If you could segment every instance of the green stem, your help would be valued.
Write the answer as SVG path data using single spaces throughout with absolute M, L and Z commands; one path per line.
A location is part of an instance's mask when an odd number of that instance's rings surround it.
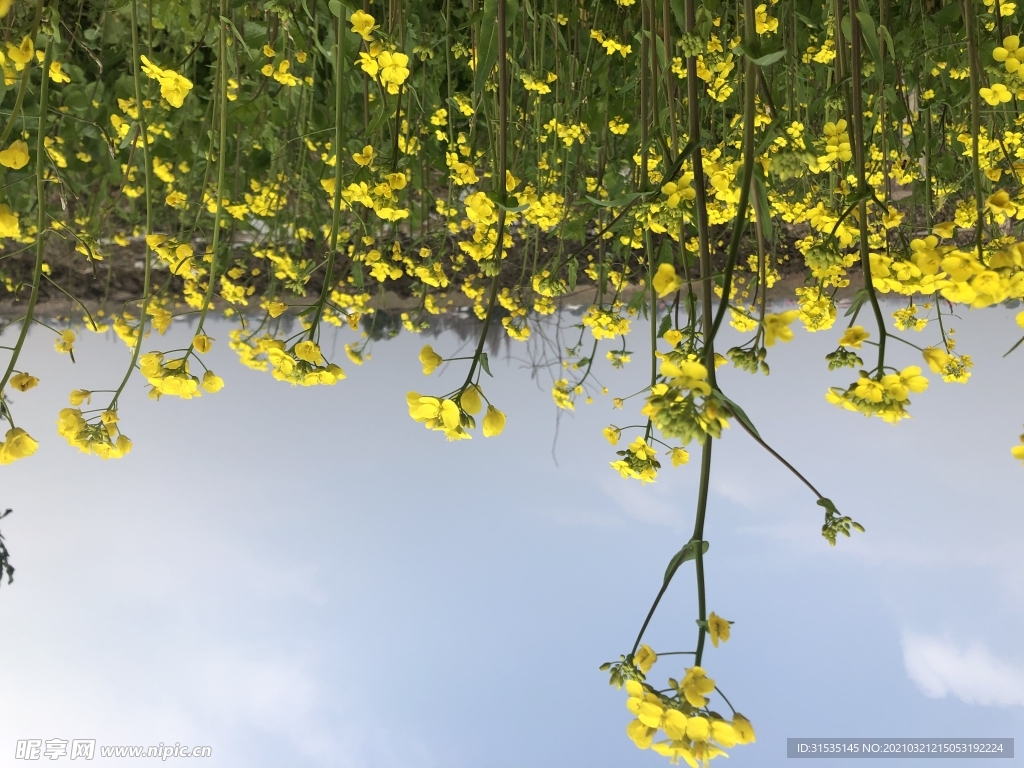
M 724 272 L 722 288 L 723 293 L 711 328 L 710 339 L 713 340 L 724 318 L 731 297 L 732 278 L 740 241 L 746 221 L 750 189 L 752 183 L 755 157 L 754 135 L 756 106 L 755 99 L 757 84 L 756 78 L 757 68 L 752 59 L 749 52 L 757 49 L 757 41 L 754 0 L 744 0 L 744 16 L 745 20 L 744 43 L 748 52 L 745 57 L 744 79 L 743 142 L 743 172 L 738 205 Z
M 864 274 L 864 285 L 873 309 L 879 334 L 877 372 L 883 370 L 887 332 L 879 302 L 873 285 L 870 261 L 867 214 L 867 202 L 865 195 L 868 191 L 865 168 L 862 94 L 861 85 L 861 41 L 860 22 L 857 14 L 858 0 L 850 0 L 852 77 L 852 103 L 854 138 L 853 145 L 855 168 L 859 194 L 862 198 L 858 204 L 859 224 L 860 229 L 859 244 L 861 266 Z
M 980 124 L 981 112 L 979 88 L 981 88 L 981 66 L 978 54 L 976 20 L 973 0 L 961 0 L 961 6 L 966 29 L 969 58 L 971 97 L 972 173 L 976 202 L 976 210 L 977 220 L 975 234 L 975 243 L 979 260 L 982 261 L 983 251 L 982 245 L 984 218 L 984 203 L 982 195 L 981 169 L 979 159 Z
M 211 247 L 209 281 L 197 328 L 196 335 L 201 334 L 212 300 L 213 293 L 215 289 L 217 256 L 221 226 L 222 212 L 222 201 L 226 164 L 227 138 L 227 59 L 226 42 L 228 34 L 227 23 L 222 20 L 219 26 L 218 65 L 218 87 L 217 100 L 219 104 L 219 137 L 217 155 L 218 175 L 215 202 L 215 217 Z M 220 0 L 221 18 L 225 17 L 227 12 L 227 0 Z M 187 359 L 193 348 L 191 343 L 184 357 Z
M 344 44 L 345 34 L 343 13 L 336 17 L 336 38 L 334 67 L 335 73 L 335 98 L 336 102 L 335 119 L 336 123 L 334 140 L 335 162 L 332 225 L 325 278 L 321 293 L 315 312 L 311 314 L 312 319 L 308 339 L 313 340 L 318 327 L 323 309 L 332 288 L 340 221 L 340 212 L 342 177 L 342 140 L 344 129 L 343 116 L 343 101 L 344 95 L 342 65 L 344 58 Z
M 703 558 L 703 539 L 708 497 L 710 488 L 710 473 L 713 438 L 707 436 L 702 447 L 700 476 L 695 524 L 691 541 L 695 542 L 694 547 L 697 580 L 699 625 L 695 659 L 695 666 L 700 666 L 704 647 L 706 628 L 706 595 Z
M 0 147 L 4 144 L 9 136 L 20 113 L 23 100 L 28 87 L 34 59 L 25 64 L 15 102 L 8 121 L 0 137 Z M 37 0 L 32 26 L 31 39 L 35 39 L 39 29 L 44 0 Z M 43 80 L 47 80 L 48 67 L 48 59 L 43 74 Z
M 43 65 L 44 69 L 40 87 L 40 107 L 38 119 L 35 166 L 35 177 L 37 202 L 36 241 L 35 245 L 36 255 L 30 296 L 18 339 L 14 346 L 8 366 L 0 382 L 1 395 L 14 369 L 32 323 L 42 277 L 45 236 L 47 232 L 44 181 L 44 172 L 47 158 L 44 140 L 46 132 L 46 105 L 48 101 L 49 79 L 46 74 L 49 66 L 51 55 L 52 41 L 48 38 L 44 56 Z

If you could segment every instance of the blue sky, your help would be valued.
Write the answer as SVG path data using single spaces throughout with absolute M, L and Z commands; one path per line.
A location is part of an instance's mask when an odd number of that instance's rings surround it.
M 450 444 L 407 418 L 404 393 L 453 387 L 465 371 L 453 363 L 436 384 L 422 375 L 416 354 L 425 339 L 406 334 L 374 346 L 372 360 L 333 388 L 296 389 L 238 365 L 227 347 L 227 325 L 217 324 L 209 363 L 228 382 L 221 393 L 190 402 L 148 401 L 137 378 L 121 402 L 121 422 L 136 448 L 119 463 L 79 455 L 56 435 L 52 424 L 70 389 L 111 386 L 130 357 L 121 341 L 89 335 L 77 345 L 75 367 L 36 329 L 22 366 L 42 379 L 40 387 L 14 399 L 15 416 L 42 443 L 36 456 L 1 469 L 0 505 L 16 509 L 1 525 L 17 568 L 15 584 L 0 589 L 2 755 L 20 738 L 96 738 L 99 743 L 213 745 L 213 765 L 468 768 L 662 766 L 664 758 L 637 750 L 625 736 L 625 698 L 596 667 L 628 651 L 672 554 L 690 537 L 698 464 L 664 469 L 653 486 L 623 480 L 607 466 L 616 457 L 599 432 L 609 422 L 637 423 L 640 417 L 613 411 L 608 397 L 559 417 L 558 433 L 547 373 L 531 380 L 523 346 L 495 359 L 484 391 L 509 417 L 503 436 Z M 823 359 L 841 332 L 804 333 L 772 350 L 769 379 L 722 368 L 720 382 L 770 442 L 868 531 L 831 549 L 820 536 L 821 511 L 805 488 L 736 428 L 717 445 L 706 537 L 709 608 L 735 622 L 731 642 L 707 653 L 704 667 L 758 730 L 758 743 L 732 750 L 729 766 L 782 765 L 787 737 L 1024 736 L 1024 503 L 1024 470 L 1008 453 L 1024 422 L 1023 356 L 1000 359 L 1019 334 L 1008 310 L 973 311 L 957 324 L 959 347 L 977 362 L 969 385 L 933 383 L 913 400 L 913 419 L 895 427 L 832 408 L 822 397 L 828 385 L 846 385 L 852 371 L 828 372 Z M 696 606 L 692 569 L 682 568 L 646 637 L 657 650 L 692 649 Z M 643 387 L 642 322 L 631 339 L 635 362 L 622 371 L 599 369 L 613 396 Z M 148 348 L 176 347 L 192 330 L 177 324 Z M 665 657 L 653 669 L 655 679 L 681 675 L 680 657 Z M 449 332 L 429 341 L 446 356 L 462 344 Z M 914 349 L 894 349 L 896 366 L 918 363 Z

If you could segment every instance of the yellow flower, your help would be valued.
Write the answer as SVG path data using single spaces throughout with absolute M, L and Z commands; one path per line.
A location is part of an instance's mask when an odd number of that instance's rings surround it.
M 979 89 L 979 95 L 991 106 L 997 106 L 1001 103 L 1009 102 L 1013 98 L 1013 94 L 1002 83 L 994 83 L 991 88 L 983 87 Z
M 72 80 L 62 69 L 60 61 L 52 61 L 50 65 L 48 74 L 52 81 L 59 84 L 69 82 Z
M 187 201 L 187 197 L 182 191 L 174 190 L 166 196 L 165 201 L 168 206 L 175 208 L 181 208 L 185 207 Z
M 730 622 L 718 616 L 712 611 L 707 619 L 708 629 L 713 647 L 718 647 L 719 640 L 726 643 L 730 637 Z
M 1009 193 L 1004 190 L 998 190 L 987 198 L 985 205 L 986 209 L 1001 215 L 1013 215 L 1016 211 L 1016 207 L 1012 202 Z
M 734 713 L 732 724 L 737 736 L 737 744 L 743 744 L 754 743 L 756 739 L 755 733 L 752 725 L 744 716 L 738 713 Z
M 314 365 L 322 365 L 323 359 L 320 349 L 317 344 L 309 340 L 305 340 L 295 345 L 294 352 L 299 359 Z
M 39 384 L 39 379 L 25 372 L 21 372 L 13 376 L 9 380 L 12 387 L 21 392 L 25 392 Z
M 695 666 L 686 670 L 684 678 L 680 683 L 680 689 L 687 701 L 694 707 L 703 708 L 707 702 L 705 696 L 715 689 L 714 680 L 707 677 L 704 668 Z
M 687 718 L 686 725 L 686 736 L 693 741 L 705 742 L 709 739 L 711 730 L 710 721 L 703 717 L 695 716 Z
M 471 415 L 477 414 L 483 406 L 480 389 L 475 385 L 470 385 L 462 394 L 459 403 L 463 411 Z
M 373 39 L 371 33 L 377 27 L 373 16 L 361 10 L 356 10 L 350 17 L 351 28 L 353 32 L 360 35 L 364 41 L 370 42 Z
M 1024 58 L 1024 50 L 1020 49 L 1020 39 L 1016 34 L 1003 38 L 1003 45 L 995 48 L 992 53 L 993 59 L 1004 64 L 1005 70 L 1009 73 L 1014 73 L 1018 71 Z
M 19 139 L 13 142 L 5 149 L 0 152 L 0 165 L 16 170 L 20 169 L 27 165 L 30 158 L 27 143 Z
M 651 668 L 657 660 L 657 655 L 647 644 L 642 644 L 634 656 L 634 664 L 645 676 L 649 672 Z
M 651 748 L 653 741 L 653 736 L 657 732 L 657 728 L 650 727 L 646 725 L 638 719 L 634 719 L 627 726 L 626 732 L 629 737 L 636 745 L 639 749 L 647 749 Z
M 948 239 L 953 237 L 955 228 L 955 222 L 943 222 L 933 226 L 933 233 L 938 236 L 944 239 Z
M 905 367 L 899 374 L 889 374 L 882 377 L 880 384 L 891 398 L 900 402 L 907 400 L 911 392 L 919 393 L 928 388 L 928 379 L 921 375 L 921 368 L 914 366 Z
M 621 431 L 617 428 L 613 426 L 607 426 L 602 432 L 607 441 L 613 446 L 617 444 L 621 435 Z
M 277 318 L 287 310 L 288 305 L 283 302 L 273 301 L 268 303 L 266 308 L 269 314 L 273 318 Z
M 365 145 L 361 153 L 356 153 L 351 156 L 358 165 L 366 167 L 371 165 L 375 155 L 373 147 L 370 145 Z
M 202 389 L 209 393 L 215 393 L 221 390 L 224 385 L 223 379 L 216 375 L 211 370 L 207 370 L 204 374 L 201 384 Z
M 949 355 L 943 350 L 932 347 L 927 347 L 922 352 L 922 356 L 932 372 L 939 374 L 943 373 L 949 361 Z
M 859 349 L 862 345 L 863 341 L 869 338 L 870 334 L 863 327 L 858 325 L 847 329 L 839 341 L 839 346 Z
M 505 426 L 506 416 L 492 405 L 488 405 L 486 413 L 483 420 L 483 435 L 486 437 L 497 436 L 501 434 Z
M 143 71 L 147 76 L 159 82 L 161 90 L 161 95 L 173 108 L 180 108 L 185 98 L 193 86 L 192 82 L 178 73 L 171 70 L 165 70 L 154 64 L 144 55 L 142 55 Z
M 1021 312 L 1016 315 L 1016 323 L 1022 328 L 1024 328 L 1024 311 Z
M 673 466 L 679 466 L 689 463 L 689 452 L 684 448 L 673 448 L 670 455 Z
M 75 333 L 68 329 L 65 329 L 55 341 L 55 350 L 62 353 L 73 353 L 73 344 L 76 339 Z
M 78 389 L 71 391 L 69 398 L 70 404 L 74 406 L 80 405 L 84 402 L 91 402 L 91 394 L 90 390 Z
M 443 358 L 434 351 L 430 345 L 425 345 L 421 350 L 419 354 L 419 359 L 422 365 L 424 374 L 429 375 L 435 371 L 443 362 Z
M 20 229 L 19 216 L 17 213 L 12 213 L 8 205 L 4 204 L 0 204 L 0 237 L 20 237 L 21 233 Z
M 1024 434 L 1022 434 L 1020 438 L 1020 444 L 1016 445 L 1011 448 L 1011 453 L 1014 458 L 1024 462 Z
M 193 337 L 192 343 L 195 349 L 200 353 L 205 353 L 209 351 L 212 346 L 213 339 L 205 334 L 198 334 Z
M 417 422 L 441 422 L 446 430 L 455 430 L 460 424 L 460 414 L 458 406 L 452 401 L 426 396 L 413 398 L 417 393 L 410 392 L 406 397 L 409 402 L 410 414 Z
M 787 342 L 793 340 L 793 333 L 789 326 L 800 314 L 798 310 L 792 310 L 779 314 L 767 314 L 764 321 L 765 331 L 764 344 L 769 347 L 774 345 L 776 340 Z
M 660 299 L 674 292 L 680 288 L 682 284 L 682 278 L 677 275 L 673 265 L 668 263 L 663 263 L 658 266 L 657 271 L 652 281 L 652 285 Z
M 8 43 L 8 56 L 15 65 L 16 71 L 22 71 L 25 67 L 32 59 L 35 53 L 35 49 L 33 41 L 30 37 L 26 35 L 18 46 Z
M 408 67 L 409 59 L 406 54 L 395 51 L 384 51 L 377 57 L 377 62 L 380 69 L 380 81 L 387 86 L 388 93 L 396 95 L 399 91 L 399 87 L 408 77 L 410 73 Z
M 18 459 L 25 458 L 34 454 L 38 446 L 37 442 L 21 428 L 12 428 L 7 431 L 4 440 L 0 445 L 0 465 L 8 464 Z
M 629 126 L 629 122 L 625 122 L 618 116 L 611 119 L 608 124 L 609 130 L 616 135 L 624 135 L 628 132 Z

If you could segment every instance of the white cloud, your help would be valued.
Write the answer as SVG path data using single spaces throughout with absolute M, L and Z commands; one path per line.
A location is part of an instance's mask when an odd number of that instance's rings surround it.
M 1024 668 L 996 657 L 986 647 L 976 642 L 962 649 L 951 641 L 906 631 L 902 641 L 905 667 L 910 677 L 924 695 L 930 698 L 942 698 L 951 694 L 966 703 L 993 706 L 1024 706 Z
M 643 523 L 668 526 L 675 530 L 681 530 L 688 525 L 686 517 L 693 514 L 691 497 L 683 493 L 669 481 L 663 482 L 660 478 L 656 485 L 642 485 L 636 480 L 624 480 L 616 476 L 609 476 L 599 480 L 599 486 L 615 503 L 627 515 Z M 691 516 L 689 525 L 693 525 Z

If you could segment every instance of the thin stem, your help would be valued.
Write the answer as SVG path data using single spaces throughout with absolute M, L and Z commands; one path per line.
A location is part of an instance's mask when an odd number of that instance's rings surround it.
M 722 295 L 710 333 L 712 339 L 718 332 L 728 307 L 732 286 L 732 278 L 740 241 L 746 220 L 750 189 L 752 183 L 755 157 L 754 137 L 756 104 L 755 99 L 757 85 L 756 76 L 757 68 L 749 52 L 755 50 L 757 43 L 754 0 L 744 0 L 745 38 L 744 42 L 748 52 L 745 56 L 744 82 L 743 137 L 743 172 L 738 205 L 723 278 Z
M 48 230 L 46 226 L 46 211 L 44 181 L 44 173 L 47 157 L 44 144 L 46 112 L 45 106 L 48 100 L 49 86 L 49 79 L 46 75 L 51 57 L 52 41 L 48 37 L 45 49 L 43 65 L 44 69 L 40 87 L 40 106 L 38 120 L 35 165 L 35 172 L 37 207 L 36 257 L 33 271 L 32 288 L 21 329 L 7 368 L 0 382 L 0 394 L 4 389 L 12 374 L 32 323 L 35 308 L 37 303 L 42 276 L 45 236 Z M 9 416 L 9 412 L 5 407 L 4 412 Z
M 864 285 L 873 309 L 879 334 L 877 371 L 881 371 L 884 365 L 885 347 L 887 332 L 880 306 L 873 284 L 870 260 L 868 223 L 867 218 L 867 201 L 864 196 L 868 190 L 865 167 L 862 94 L 861 85 L 861 39 L 860 24 L 857 14 L 858 0 L 850 0 L 851 39 L 852 57 L 852 102 L 854 138 L 853 144 L 855 168 L 859 194 L 863 198 L 858 202 L 860 260 L 864 278 Z
M 308 337 L 312 341 L 319 325 L 324 306 L 332 288 L 334 269 L 337 251 L 337 244 L 339 232 L 343 159 L 342 146 L 342 139 L 344 131 L 344 122 L 343 101 L 344 95 L 342 65 L 344 58 L 344 13 L 336 17 L 335 34 L 336 38 L 334 67 L 335 73 L 335 98 L 336 102 L 334 147 L 335 153 L 335 162 L 332 222 L 325 278 L 320 297 L 311 318 L 311 325 Z
M 148 236 L 152 230 L 152 172 L 148 146 L 148 136 L 139 62 L 141 61 L 138 37 L 137 0 L 131 0 L 133 77 L 136 106 L 139 117 L 139 131 L 135 140 L 142 143 L 144 168 L 146 217 L 145 230 L 147 237 L 144 248 L 144 277 L 143 296 L 141 302 L 141 316 L 131 362 L 121 383 L 113 395 L 109 410 L 116 410 L 119 397 L 130 378 L 138 361 L 143 341 L 145 337 L 151 287 L 151 260 Z

